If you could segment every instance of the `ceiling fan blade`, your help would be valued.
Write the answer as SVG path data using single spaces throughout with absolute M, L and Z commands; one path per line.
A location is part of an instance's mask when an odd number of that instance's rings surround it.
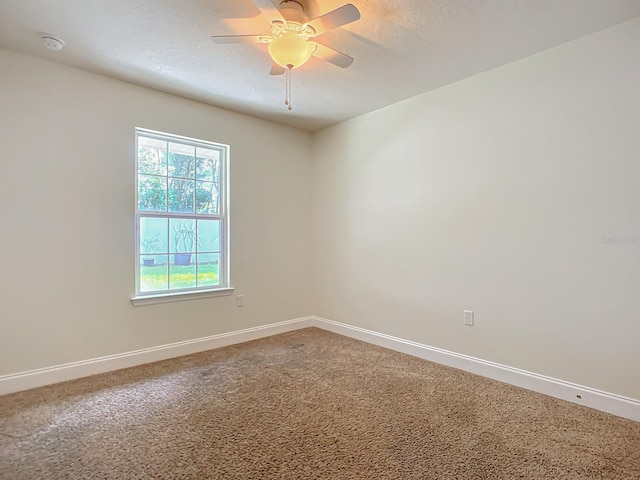
M 361 18 L 360 12 L 353 4 L 347 4 L 343 6 L 309 21 L 307 25 L 311 26 L 316 32 L 315 36 L 321 35 L 328 31 L 353 22 Z
M 284 20 L 280 12 L 272 0 L 253 0 L 255 4 L 260 10 L 261 12 L 272 20 L 278 19 L 279 20 Z
M 270 75 L 277 76 L 277 75 L 281 75 L 285 73 L 285 68 L 275 63 L 273 63 L 270 71 Z
M 223 35 L 217 36 L 211 36 L 212 41 L 217 44 L 249 43 L 268 43 L 264 40 L 270 37 L 263 35 Z
M 311 42 L 316 45 L 316 48 L 312 55 L 335 65 L 342 68 L 347 68 L 353 63 L 354 59 L 351 57 L 345 54 L 332 49 L 316 42 Z

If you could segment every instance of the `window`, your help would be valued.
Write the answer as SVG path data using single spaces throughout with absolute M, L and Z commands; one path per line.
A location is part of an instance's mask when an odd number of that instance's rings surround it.
M 227 193 L 228 158 L 229 146 L 141 129 L 136 129 L 136 295 L 135 299 L 196 292 L 222 291 L 229 288 Z

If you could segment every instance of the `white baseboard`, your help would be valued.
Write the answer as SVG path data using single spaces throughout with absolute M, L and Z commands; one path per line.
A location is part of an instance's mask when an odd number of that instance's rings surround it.
M 270 336 L 311 326 L 312 317 L 304 317 L 291 320 L 185 341 L 118 354 L 17 373 L 8 375 L 0 376 L 0 395 L 11 393 L 106 372 L 191 354 Z
M 314 316 L 310 316 L 206 337 L 149 348 L 13 374 L 0 376 L 0 395 L 11 393 L 106 372 L 182 356 L 253 340 L 312 326 L 369 343 L 490 378 L 513 385 L 640 422 L 640 400 L 625 397 L 488 361 L 353 326 Z
M 332 332 L 386 348 L 452 367 L 547 395 L 640 422 L 640 400 L 625 397 L 519 369 L 398 338 L 388 335 L 318 317 L 311 317 L 311 325 Z

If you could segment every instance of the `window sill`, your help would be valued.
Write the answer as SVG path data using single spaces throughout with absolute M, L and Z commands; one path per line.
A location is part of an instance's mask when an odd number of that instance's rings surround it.
M 228 296 L 232 294 L 234 290 L 233 286 L 226 288 L 183 292 L 156 294 L 131 297 L 131 300 L 134 306 L 140 306 L 163 303 L 182 301 L 221 296 Z

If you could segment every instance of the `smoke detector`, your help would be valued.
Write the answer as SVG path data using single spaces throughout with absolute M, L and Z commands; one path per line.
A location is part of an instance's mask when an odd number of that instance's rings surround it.
M 47 35 L 42 35 L 41 39 L 45 47 L 53 51 L 60 51 L 65 47 L 65 42 L 62 40 L 53 36 Z

